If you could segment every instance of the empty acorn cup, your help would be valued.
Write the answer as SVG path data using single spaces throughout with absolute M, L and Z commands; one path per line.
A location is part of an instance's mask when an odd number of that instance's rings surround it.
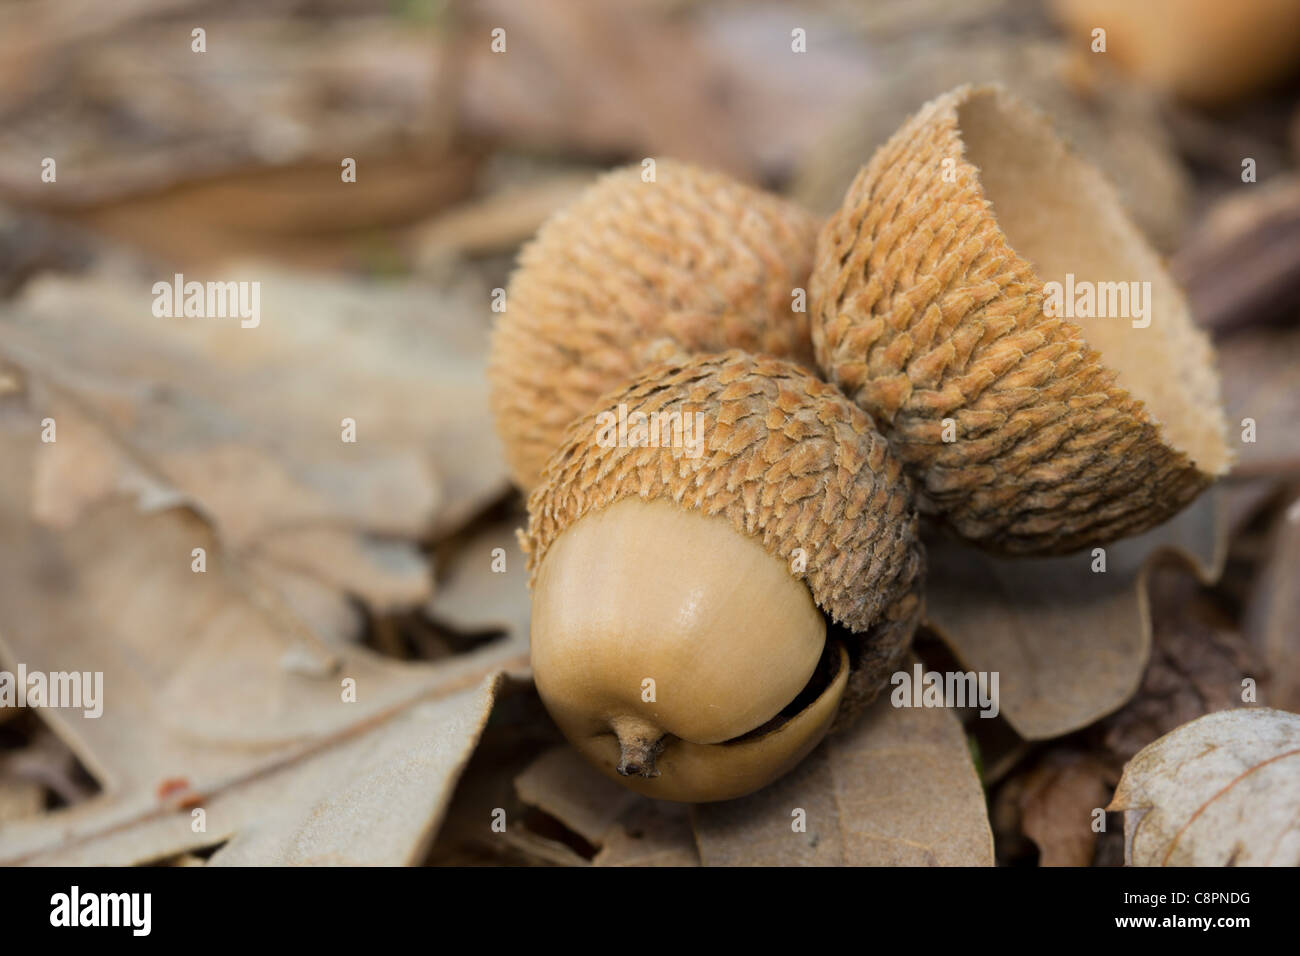
M 1068 552 L 1141 532 L 1169 518 L 1230 467 L 1231 455 L 1211 344 L 1194 323 L 1184 296 L 1125 212 L 1103 176 L 1069 150 L 1040 115 L 996 87 L 961 87 L 926 104 L 870 159 L 819 236 L 811 289 L 814 352 L 825 375 L 872 416 L 919 485 L 922 510 L 937 514 L 961 536 L 991 550 L 1014 554 Z

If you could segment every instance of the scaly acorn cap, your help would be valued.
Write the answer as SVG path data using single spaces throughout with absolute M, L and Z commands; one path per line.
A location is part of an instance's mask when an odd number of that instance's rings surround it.
M 1121 208 L 1104 177 L 1065 148 L 1043 119 L 995 87 L 961 87 L 929 102 L 896 133 L 858 174 L 839 209 L 820 233 L 811 288 L 814 349 L 824 374 L 873 417 L 920 486 L 922 509 L 937 512 L 962 536 L 992 550 L 1016 554 L 1067 552 L 1138 533 L 1169 518 L 1229 467 L 1231 458 L 1211 345 L 1193 322 L 1183 295 Z M 1145 317 L 1068 318 L 1045 314 L 1047 281 L 1065 283 L 1072 272 L 1075 283 L 1150 283 Z
M 633 382 L 608 395 L 571 425 L 527 503 L 531 521 L 521 538 L 533 584 L 552 544 L 568 529 L 586 516 L 628 498 L 670 501 L 687 510 L 725 519 L 738 533 L 753 538 L 805 583 L 817 605 L 850 631 L 850 674 L 835 726 L 844 726 L 872 701 L 902 661 L 921 616 L 924 562 L 910 486 L 893 454 L 868 417 L 833 387 L 791 362 L 734 351 L 655 365 Z M 702 446 L 697 456 L 680 447 L 630 447 L 610 442 L 607 426 L 622 406 L 630 422 L 636 412 L 702 416 Z
M 738 349 L 792 359 L 813 367 L 806 304 L 796 310 L 795 289 L 806 289 L 818 222 L 799 206 L 721 175 L 671 160 L 657 161 L 654 181 L 643 182 L 641 165 L 608 172 L 572 204 L 551 218 L 522 252 L 493 335 L 489 363 L 492 408 L 514 478 L 525 491 L 536 485 L 543 465 L 558 446 L 565 428 L 603 394 L 626 381 L 657 358 L 649 346 L 667 340 L 687 354 Z

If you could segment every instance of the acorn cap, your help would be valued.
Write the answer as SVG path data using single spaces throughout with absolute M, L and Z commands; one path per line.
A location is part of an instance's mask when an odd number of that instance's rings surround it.
M 756 539 L 807 585 L 816 604 L 850 631 L 851 672 L 836 725 L 844 725 L 872 700 L 901 662 L 921 615 L 924 562 L 909 486 L 898 462 L 867 416 L 829 385 L 793 363 L 734 351 L 655 365 L 630 384 L 610 394 L 571 425 L 528 502 L 530 523 L 520 540 L 528 557 L 531 584 L 555 539 L 582 518 L 625 498 L 668 499 L 682 508 L 725 519 L 738 532 Z M 630 447 L 608 431 L 621 409 L 630 422 L 639 411 L 663 424 L 675 413 L 702 423 L 699 447 Z
M 814 217 L 796 205 L 718 174 L 669 160 L 658 160 L 653 182 L 643 182 L 640 164 L 605 174 L 574 203 L 551 218 L 522 252 L 493 335 L 489 365 L 492 408 L 514 478 L 526 491 L 537 484 L 542 466 L 558 446 L 566 426 L 606 392 L 630 379 L 657 358 L 651 344 L 669 341 L 688 354 L 739 348 L 813 364 L 805 305 L 793 312 L 795 289 L 806 289 L 817 227 Z
M 995 87 L 961 87 L 926 104 L 863 168 L 819 237 L 812 286 L 814 349 L 825 374 L 872 416 L 919 485 L 922 509 L 938 513 L 962 536 L 990 549 L 1011 553 L 1062 553 L 1140 532 L 1172 516 L 1231 465 L 1219 385 L 1208 338 L 1194 325 L 1183 295 L 1121 208 L 1114 192 L 1097 171 L 1069 152 L 1042 118 Z M 1102 290 L 1093 302 L 1121 303 L 1134 282 L 1146 304 L 1143 318 L 1133 298 L 1125 315 L 1073 319 L 1046 313 L 1088 304 L 1069 295 L 1070 288 Z

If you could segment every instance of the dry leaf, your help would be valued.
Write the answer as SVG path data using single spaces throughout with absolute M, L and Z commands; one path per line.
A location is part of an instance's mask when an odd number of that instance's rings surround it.
M 1212 491 L 1163 526 L 1105 547 L 1106 573 L 1092 571 L 1096 558 L 1091 551 L 1059 558 L 1026 560 L 995 557 L 946 538 L 930 547 L 927 589 L 927 618 L 966 669 L 1000 673 L 1000 712 L 1022 737 L 1032 740 L 1061 736 L 1085 726 L 1122 706 L 1137 690 L 1148 659 L 1151 636 L 1145 583 L 1150 560 L 1169 551 L 1191 564 L 1205 581 L 1216 579 L 1223 564 L 1224 542 Z
M 263 583 L 277 595 L 291 613 L 312 633 L 328 644 L 340 644 L 355 641 L 361 636 L 365 621 L 361 608 L 342 591 L 323 583 L 317 578 L 251 555 L 243 563 L 250 577 Z
M 44 807 L 45 795 L 44 788 L 36 781 L 24 778 L 0 776 L 0 829 L 9 823 L 38 815 Z
M 29 286 L 20 308 L 0 316 L 0 351 L 52 381 L 43 413 L 54 418 L 62 435 L 42 458 L 37 492 L 43 518 L 67 526 L 104 494 L 132 491 L 150 508 L 187 500 L 213 519 L 224 543 L 236 553 L 276 563 L 353 593 L 379 608 L 418 604 L 430 594 L 432 582 L 414 542 L 456 527 L 502 493 L 507 480 L 488 414 L 483 366 L 487 331 L 467 290 L 442 296 L 427 288 L 304 279 L 248 266 L 242 277 L 262 283 L 262 321 L 256 328 L 242 328 L 238 319 L 154 317 L 148 281 L 105 274 L 77 280 L 41 279 Z M 356 443 L 343 442 L 344 419 L 355 421 Z
M 1108 810 L 1125 812 L 1126 863 L 1130 865 L 1215 866 L 1300 866 L 1300 715 L 1263 708 L 1251 708 L 1213 713 L 1182 726 L 1146 747 L 1128 764 Z
M 1062 751 L 1051 754 L 1025 776 L 1018 800 L 1023 832 L 1039 847 L 1041 866 L 1089 866 L 1093 860 L 1097 835 L 1093 829 L 1094 811 L 1105 806 L 1113 783 L 1105 766 L 1091 756 L 1073 751 Z
M 659 867 L 696 867 L 700 865 L 700 857 L 695 842 L 687 806 L 642 798 L 621 815 L 615 827 L 604 835 L 601 849 L 591 862 L 598 867 L 648 866 Z
M 1300 304 L 1300 176 L 1277 176 L 1249 189 L 1233 191 L 1214 205 L 1170 263 L 1171 271 L 1185 289 L 1200 326 L 1220 332 L 1294 316 Z M 1240 165 L 1234 151 L 1233 167 Z
M 597 850 L 590 864 L 597 866 L 699 866 L 686 806 L 645 798 L 617 785 L 589 765 L 571 746 L 563 745 L 548 750 L 527 767 L 514 781 L 519 800 L 548 814 Z
M 1138 692 L 1125 706 L 1086 730 L 1083 737 L 1047 750 L 1018 772 L 997 793 L 999 852 L 1005 856 L 1025 855 L 1015 843 L 1021 832 L 1039 846 L 1041 865 L 1100 865 L 1113 854 L 1118 864 L 1123 841 L 1092 832 L 1093 809 L 1104 806 L 1126 762 L 1149 743 L 1182 724 L 1209 713 L 1240 706 L 1246 676 L 1259 681 L 1262 701 L 1272 698 L 1271 683 L 1263 681 L 1264 667 L 1235 625 L 1218 606 L 1216 596 L 1204 590 L 1185 569 L 1172 566 L 1153 567 L 1148 586 L 1150 613 L 1153 625 L 1151 657 Z
M 430 618 L 466 634 L 500 631 L 526 639 L 529 632 L 531 604 L 526 563 L 515 532 L 522 520 L 508 520 L 489 524 L 477 530 L 463 548 L 440 567 L 437 591 L 425 609 Z
M 722 95 L 707 92 L 727 89 L 727 74 L 713 59 L 703 39 L 680 21 L 663 17 L 650 7 L 625 4 L 591 4 L 576 0 L 559 0 L 543 5 L 484 0 L 473 5 L 458 43 L 462 119 L 470 132 L 531 149 L 581 151 L 594 155 L 667 155 L 724 170 L 747 180 L 755 179 L 753 160 L 741 148 L 736 123 Z M 489 37 L 495 27 L 506 31 L 506 52 L 495 53 L 488 42 L 470 38 Z
M 0 128 L 0 190 L 33 203 L 66 205 L 91 203 L 254 167 L 287 167 L 316 160 L 327 166 L 338 195 L 340 160 L 364 144 L 369 157 L 381 157 L 445 139 L 452 116 L 440 75 L 445 63 L 436 26 L 405 19 L 369 15 L 354 4 L 346 15 L 295 14 L 294 4 L 273 0 L 252 14 L 215 3 L 185 3 L 192 10 L 180 19 L 155 20 L 160 3 L 137 4 L 108 17 L 84 10 L 0 10 L 0 62 L 22 79 L 0 82 L 6 121 Z M 285 178 L 264 193 L 276 210 L 311 213 L 310 204 L 299 201 L 311 187 Z M 370 214 L 401 209 L 379 170 L 371 190 L 362 167 L 355 185 L 369 194 Z M 59 160 L 56 189 L 33 174 L 46 155 Z M 223 212 L 227 218 L 271 217 L 272 208 L 229 207 Z M 207 51 L 197 56 L 190 47 L 196 15 L 207 32 Z M 407 190 L 408 204 L 419 195 Z
M 572 747 L 559 746 L 542 755 L 515 779 L 515 787 L 520 799 L 554 817 L 594 846 L 600 846 L 605 835 L 632 803 L 645 799 L 613 782 L 591 767 Z
M 1300 608 L 1300 495 L 1292 493 L 1289 504 L 1276 524 L 1265 562 L 1258 576 L 1247 609 L 1244 624 L 1246 634 L 1255 650 L 1262 657 L 1269 676 L 1266 692 L 1260 701 L 1281 709 L 1300 711 Z
M 405 267 L 403 249 L 408 228 L 470 193 L 481 159 L 475 152 L 433 152 L 394 156 L 374 155 L 368 149 L 346 151 L 356 163 L 357 181 L 342 183 L 338 158 L 315 164 L 262 168 L 186 182 L 160 193 L 139 194 L 62 214 L 69 222 L 181 269 L 216 268 L 251 258 L 263 258 L 305 269 L 360 271 L 382 274 Z M 182 169 L 173 175 L 193 175 L 194 169 Z
M 415 230 L 410 238 L 415 248 L 415 258 L 421 266 L 432 270 L 437 264 L 462 256 L 509 252 L 532 237 L 547 218 L 576 199 L 595 179 L 594 173 L 569 171 L 553 174 L 523 185 L 512 183 L 488 195 L 448 209 Z
M 0 861 L 121 864 L 142 862 L 229 840 L 212 862 L 403 863 L 421 859 L 490 709 L 501 672 L 525 668 L 523 643 L 504 641 L 435 666 L 395 664 L 358 648 L 330 650 L 264 594 L 246 569 L 227 557 L 206 523 L 185 508 L 141 515 L 130 502 L 108 498 L 84 514 L 74 527 L 56 531 L 29 519 L 33 460 L 42 452 L 36 415 L 17 407 L 25 396 L 9 395 L 0 410 L 0 533 L 7 545 L 0 553 L 0 656 L 9 670 L 103 672 L 103 716 L 89 719 L 81 710 L 39 710 L 104 787 L 94 799 L 27 824 L 6 827 L 0 842 Z M 207 571 L 195 574 L 189 557 L 194 546 L 208 549 Z M 191 830 L 191 806 L 206 811 L 206 832 Z M 344 702 L 344 679 L 355 680 L 356 703 Z
M 1234 439 L 1250 434 L 1253 439 L 1233 442 L 1239 456 L 1231 478 L 1258 476 L 1299 476 L 1300 470 L 1300 407 L 1300 327 L 1282 330 L 1268 328 L 1244 331 L 1227 338 L 1218 345 L 1219 362 L 1224 389 L 1224 402 Z
M 1180 725 L 1211 712 L 1233 708 L 1242 704 L 1243 678 L 1266 683 L 1268 690 L 1261 689 L 1261 700 L 1270 700 L 1264 664 L 1236 627 L 1189 575 L 1173 568 L 1161 568 L 1152 573 L 1148 591 L 1153 625 L 1152 653 L 1138 692 L 1125 706 L 1101 722 L 1103 750 L 1117 769 L 1146 745 Z
M 950 709 L 894 708 L 884 694 L 856 725 L 824 742 L 790 774 L 757 793 L 738 800 L 693 807 L 693 819 L 701 858 L 705 865 L 992 865 L 993 849 L 984 796 L 961 725 Z M 801 811 L 807 830 L 796 830 Z

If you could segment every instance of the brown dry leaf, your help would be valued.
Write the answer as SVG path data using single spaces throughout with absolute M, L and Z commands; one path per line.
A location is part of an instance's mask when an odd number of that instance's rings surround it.
M 993 865 L 993 847 L 984 796 L 961 725 L 950 709 L 894 708 L 884 694 L 855 726 L 825 741 L 790 774 L 751 796 L 728 802 L 698 805 L 692 810 L 697 842 L 704 865 Z M 795 831 L 799 809 L 805 812 L 806 832 Z
M 1212 491 L 1164 525 L 1142 535 L 1114 543 L 1105 549 L 1106 573 L 1094 573 L 1092 551 L 1059 558 L 1025 560 L 996 557 L 946 538 L 930 546 L 926 617 L 966 669 L 1000 673 L 1000 712 L 1021 736 L 1032 741 L 1060 736 L 1085 726 L 1124 705 L 1138 689 L 1150 650 L 1151 628 L 1146 589 L 1147 568 L 1154 558 L 1169 552 L 1193 567 L 1204 581 L 1215 580 L 1223 567 L 1225 543 Z
M 404 265 L 402 250 L 408 227 L 470 193 L 481 160 L 476 152 L 433 152 L 389 157 L 353 149 L 347 155 L 356 161 L 357 181 L 342 183 L 339 161 L 251 170 L 182 183 L 161 193 L 138 194 L 61 214 L 66 221 L 184 269 L 219 267 L 250 258 L 263 258 L 305 269 L 386 272 Z
M 372 608 L 379 613 L 405 607 L 414 607 L 427 598 L 430 586 L 430 571 L 426 559 L 411 542 L 355 534 L 345 529 L 310 528 L 275 531 L 258 540 L 249 550 L 249 557 L 311 578 L 338 592 L 363 595 Z
M 243 177 L 250 168 L 283 169 L 287 174 L 258 194 L 270 204 L 229 206 L 222 212 L 214 192 L 207 212 L 241 222 L 258 219 L 283 233 L 299 218 L 334 215 L 306 201 L 312 192 L 311 163 L 326 171 L 339 202 L 370 221 L 398 214 L 415 215 L 439 175 L 438 164 L 426 162 L 422 177 L 413 163 L 387 184 L 376 167 L 373 186 L 366 186 L 365 164 L 445 141 L 453 115 L 442 77 L 446 64 L 438 25 L 371 13 L 353 4 L 344 15 L 294 11 L 295 4 L 274 0 L 255 11 L 223 9 L 216 3 L 190 3 L 186 17 L 155 19 L 161 4 L 141 2 L 110 19 L 82 10 L 92 29 L 64 10 L 0 10 L 0 62 L 21 80 L 0 83 L 0 191 L 30 203 L 80 206 L 231 172 Z M 340 161 L 347 155 L 358 159 L 357 193 L 367 192 L 368 203 L 353 203 L 340 187 Z M 207 32 L 207 51 L 199 55 L 190 50 L 196 15 Z M 44 156 L 58 161 L 56 184 L 41 182 L 40 171 Z M 230 185 L 236 193 L 251 180 L 237 177 Z M 291 214 L 277 225 L 270 217 L 274 211 Z
M 130 865 L 225 842 L 213 863 L 406 863 L 426 852 L 457 779 L 487 718 L 502 672 L 523 671 L 527 656 L 521 640 L 499 642 L 436 666 L 397 664 L 357 648 L 330 650 L 266 596 L 247 570 L 226 555 L 205 521 L 182 507 L 142 515 L 129 500 L 106 498 L 87 510 L 73 527 L 57 531 L 32 520 L 28 493 L 40 447 L 38 414 L 11 393 L 0 407 L 0 612 L 0 657 L 10 670 L 103 672 L 102 717 L 87 718 L 80 709 L 39 711 L 104 787 L 100 796 L 32 822 L 6 827 L 0 841 L 0 861 Z M 208 549 L 206 573 L 190 570 L 193 547 Z M 191 829 L 191 807 L 205 810 L 206 832 Z M 344 702 L 345 679 L 355 680 L 356 703 Z
M 1300 176 L 1277 175 L 1258 185 L 1250 184 L 1231 192 L 1212 207 L 1170 263 L 1171 271 L 1185 289 L 1200 326 L 1220 332 L 1292 317 L 1300 306 Z M 1233 167 L 1239 165 L 1238 155 L 1254 155 L 1234 153 Z
M 1300 715 L 1264 708 L 1247 708 L 1210 714 L 1182 726 L 1146 747 L 1128 764 L 1108 810 L 1125 813 L 1125 864 L 1143 866 L 1300 866 Z
M 863 93 L 884 80 L 895 65 L 887 54 L 893 43 L 888 38 L 878 43 L 845 28 L 845 21 L 861 13 L 854 3 L 850 9 L 834 11 L 802 8 L 794 19 L 787 4 L 769 1 L 740 4 L 698 4 L 691 12 L 691 31 L 723 74 L 717 99 L 735 128 L 734 135 L 765 176 L 785 179 L 810 147 L 841 123 Z M 808 54 L 796 54 L 791 51 L 792 31 L 796 26 L 804 30 Z
M 261 324 L 243 329 L 238 318 L 156 318 L 151 310 L 150 280 L 105 273 L 80 279 L 41 279 L 30 284 L 19 307 L 0 316 L 0 351 L 52 382 L 42 412 L 56 419 L 60 440 L 44 449 L 37 492 L 43 518 L 67 526 L 104 494 L 126 491 L 139 495 L 145 508 L 186 500 L 211 517 L 225 545 L 239 555 L 271 561 L 357 595 L 379 607 L 417 604 L 431 593 L 432 580 L 414 542 L 456 528 L 506 488 L 505 470 L 490 422 L 483 369 L 487 333 L 470 289 L 445 294 L 429 287 L 315 280 L 250 266 L 240 276 L 261 283 Z M 343 419 L 355 420 L 356 443 L 342 442 Z
M 239 257 L 266 257 L 315 269 L 391 264 L 404 227 L 469 194 L 481 164 L 481 151 L 469 144 L 450 145 L 456 100 L 446 88 L 445 34 L 437 24 L 395 14 L 388 4 L 372 1 L 305 10 L 283 0 L 234 7 L 206 0 L 132 0 L 109 15 L 78 2 L 75 10 L 0 11 L 0 196 L 38 207 L 183 267 L 218 264 Z M 193 53 L 190 32 L 198 22 L 208 33 L 208 49 Z M 342 181 L 343 158 L 356 161 L 355 180 Z M 43 181 L 46 157 L 58 163 L 54 182 Z
M 1300 610 L 1300 495 L 1293 492 L 1274 530 L 1268 553 L 1249 601 L 1243 626 L 1247 637 L 1255 651 L 1262 657 L 1269 676 L 1266 693 L 1261 702 L 1289 711 L 1300 711 Z
M 646 798 L 617 785 L 594 769 L 571 746 L 563 745 L 544 752 L 514 780 L 519 800 L 549 815 L 598 850 L 590 864 L 597 866 L 699 866 L 699 858 L 693 839 L 686 806 Z
M 312 576 L 252 555 L 242 562 L 250 577 L 262 583 L 276 594 L 291 614 L 309 630 L 327 644 L 347 643 L 359 639 L 365 625 L 365 616 L 361 608 L 349 598 L 347 593 Z M 305 668 L 310 671 L 314 666 L 304 661 Z
M 1093 831 L 1094 810 L 1105 807 L 1113 782 L 1106 767 L 1093 757 L 1073 751 L 1059 751 L 1051 754 L 1025 776 L 1018 798 L 1022 831 L 1040 848 L 1040 866 L 1089 866 L 1093 861 L 1097 833 Z
M 604 834 L 601 848 L 591 862 L 595 867 L 651 866 L 656 867 L 696 867 L 701 865 L 690 821 L 689 808 L 685 805 L 642 798 L 621 815 L 615 827 Z
M 0 775 L 0 830 L 8 823 L 37 816 L 44 807 L 45 795 L 44 788 L 37 782 L 31 779 Z
M 1300 476 L 1300 413 L 1300 326 L 1282 330 L 1267 328 L 1243 331 L 1230 336 L 1218 344 L 1218 355 L 1230 433 L 1239 457 L 1229 480 L 1259 476 Z M 1247 418 L 1253 422 L 1254 441 L 1241 440 L 1248 427 Z
M 521 801 L 537 808 L 557 819 L 592 845 L 600 846 L 605 835 L 631 804 L 645 799 L 613 782 L 591 767 L 572 747 L 559 746 L 543 754 L 515 779 L 515 789 Z
M 1218 605 L 1216 596 L 1202 588 L 1191 574 L 1177 566 L 1153 567 L 1148 588 L 1150 613 L 1153 624 L 1151 657 L 1138 692 L 1125 706 L 1086 730 L 1080 742 L 1055 745 L 1014 775 L 996 794 L 999 849 L 1006 856 L 1025 855 L 1014 845 L 1021 832 L 1039 846 L 1041 864 L 1102 865 L 1103 858 L 1122 856 L 1122 843 L 1092 832 L 1092 810 L 1105 805 L 1125 763 L 1150 742 L 1181 725 L 1209 713 L 1241 705 L 1244 677 L 1258 681 L 1260 700 L 1273 701 L 1273 682 L 1266 679 L 1266 669 L 1233 622 Z
M 441 566 L 436 593 L 424 610 L 430 618 L 466 634 L 501 631 L 526 639 L 529 632 L 531 605 L 525 554 L 521 551 L 516 532 L 523 519 L 489 523 L 476 530 L 464 546 Z
M 1260 655 L 1254 653 L 1236 625 L 1198 585 L 1190 575 L 1173 567 L 1156 569 L 1151 575 L 1148 591 L 1153 627 L 1152 652 L 1138 692 L 1123 708 L 1105 718 L 1100 725 L 1102 752 L 1117 770 L 1147 744 L 1183 724 L 1211 712 L 1234 708 L 1242 703 L 1243 679 L 1250 678 L 1262 685 L 1259 691 L 1261 701 L 1270 702 L 1272 686 Z
M 551 214 L 569 205 L 597 178 L 593 172 L 556 172 L 525 184 L 509 183 L 488 195 L 451 208 L 412 231 L 410 239 L 415 249 L 415 259 L 421 267 L 431 270 L 442 263 L 463 256 L 511 252 L 519 245 L 531 238 Z
M 665 17 L 651 6 L 619 3 L 592 4 L 577 0 L 555 0 L 544 5 L 482 0 L 469 8 L 470 15 L 455 42 L 458 56 L 462 119 L 470 132 L 531 149 L 579 151 L 594 155 L 625 154 L 639 156 L 667 155 L 720 169 L 747 180 L 755 179 L 754 161 L 744 151 L 725 97 L 713 91 L 728 89 L 727 74 L 713 59 L 707 44 L 684 23 Z M 506 52 L 493 53 L 489 39 L 494 28 L 505 30 Z

